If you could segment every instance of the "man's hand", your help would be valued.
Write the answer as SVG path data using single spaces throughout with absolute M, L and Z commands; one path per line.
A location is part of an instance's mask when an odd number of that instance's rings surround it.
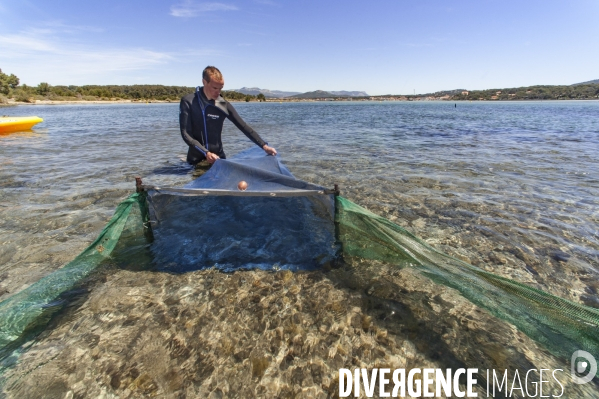
M 270 155 L 276 155 L 277 153 L 276 149 L 265 144 L 263 147 L 262 147 L 265 152 Z
M 207 160 L 209 164 L 213 164 L 216 160 L 220 159 L 219 156 L 211 152 L 208 152 L 206 155 L 206 160 Z

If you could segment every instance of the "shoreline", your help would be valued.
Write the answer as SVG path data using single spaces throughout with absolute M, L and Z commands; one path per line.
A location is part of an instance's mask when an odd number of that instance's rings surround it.
M 161 103 L 175 103 L 175 101 L 156 100 L 146 101 L 124 100 L 77 100 L 79 101 L 71 100 L 35 100 L 35 102 L 20 102 L 12 100 L 8 100 L 8 103 L 0 104 L 0 106 L 7 106 L 30 105 L 67 105 L 90 104 L 126 104 Z
M 262 102 L 269 103 L 286 103 L 309 102 L 321 102 L 325 103 L 330 102 L 432 102 L 465 103 L 480 102 L 491 103 L 502 102 L 500 103 L 519 102 L 580 102 L 587 101 L 594 102 L 599 101 L 599 99 L 568 99 L 550 100 L 544 99 L 512 100 L 453 100 L 434 98 L 410 99 L 412 100 L 383 98 L 351 99 L 288 99 L 283 98 L 279 99 L 268 99 Z M 68 100 L 64 101 L 58 100 L 37 100 L 34 102 L 21 102 L 11 100 L 7 103 L 0 103 L 0 108 L 25 105 L 72 105 L 95 104 L 149 104 L 178 103 L 178 101 L 160 100 L 136 101 L 138 100 L 82 100 L 76 101 Z M 240 100 L 226 100 L 232 103 L 246 103 L 246 101 Z M 249 101 L 252 103 L 262 103 L 259 101 Z

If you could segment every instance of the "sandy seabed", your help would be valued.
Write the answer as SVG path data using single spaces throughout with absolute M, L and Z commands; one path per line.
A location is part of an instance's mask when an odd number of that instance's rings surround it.
M 345 269 L 306 273 L 244 271 L 228 274 L 209 269 L 180 275 L 151 272 L 111 269 L 89 288 L 89 292 L 56 317 L 10 370 L 5 371 L 0 397 L 19 398 L 336 397 L 339 368 L 441 368 L 518 369 L 563 368 L 564 398 L 598 398 L 598 384 L 579 386 L 569 383 L 568 364 L 557 360 L 523 333 L 459 296 L 454 290 L 432 283 L 414 270 L 364 262 Z M 540 157 L 553 162 L 528 161 L 516 147 L 498 146 L 495 159 L 484 161 L 475 151 L 490 149 L 491 141 L 468 149 L 474 142 L 465 142 L 455 151 L 404 152 L 399 162 L 391 149 L 374 164 L 368 155 L 340 162 L 336 150 L 305 163 L 301 151 L 288 151 L 289 167 L 302 179 L 328 186 L 331 181 L 339 183 L 346 197 L 401 225 L 439 250 L 483 269 L 576 302 L 597 307 L 596 242 L 592 234 L 597 218 L 593 200 L 596 184 L 591 151 L 579 153 L 586 144 L 583 139 L 572 157 L 565 149 L 569 142 L 542 136 Z M 5 193 L 14 192 L 3 211 L 6 222 L 16 215 L 12 236 L 4 245 L 3 263 L 10 266 L 0 274 L 0 295 L 11 295 L 68 262 L 91 242 L 126 193 L 112 187 L 119 180 L 110 180 L 91 192 L 70 192 L 60 183 L 62 159 L 54 159 L 44 172 L 50 183 L 44 182 L 23 154 L 19 165 L 11 146 L 9 163 L 19 174 L 4 174 Z M 131 154 L 103 144 L 97 157 L 118 165 L 117 174 L 130 169 Z M 575 188 L 572 195 L 565 195 L 550 182 L 559 182 L 563 191 Z M 562 179 L 570 166 L 581 170 Z M 281 136 L 292 143 L 305 143 L 286 134 Z M 56 193 L 45 191 L 49 183 L 58 187 Z M 107 166 L 94 165 L 94 170 L 104 171 Z M 487 385 L 481 377 L 479 393 Z M 577 189 L 587 193 L 576 199 Z M 80 187 L 90 185 L 88 177 Z M 444 174 L 446 169 L 461 172 Z
M 477 392 L 483 398 L 486 384 L 483 369 L 503 369 L 562 368 L 553 357 L 522 333 L 465 300 L 451 289 L 435 285 L 412 269 L 397 269 L 378 264 L 364 262 L 327 271 L 293 273 L 289 271 L 240 271 L 230 274 L 211 269 L 183 274 L 173 274 L 143 271 L 114 270 L 101 276 L 87 295 L 56 319 L 20 358 L 19 363 L 5 374 L 4 393 L 7 398 L 129 398 L 155 397 L 174 398 L 321 398 L 338 397 L 340 368 L 443 368 L 479 368 Z M 577 386 L 561 375 L 568 397 L 597 397 L 593 386 Z

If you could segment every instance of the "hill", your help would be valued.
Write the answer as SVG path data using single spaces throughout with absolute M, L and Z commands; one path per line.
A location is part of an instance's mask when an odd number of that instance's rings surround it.
M 363 91 L 325 91 L 319 90 L 305 93 L 281 91 L 277 90 L 262 89 L 255 87 L 250 88 L 246 87 L 242 87 L 241 89 L 237 89 L 233 91 L 245 94 L 256 96 L 261 93 L 268 98 L 284 98 L 288 97 L 297 98 L 310 98 L 355 97 L 368 97 L 367 93 Z
M 575 86 L 591 84 L 599 84 L 599 79 L 594 79 L 596 80 L 593 80 L 585 82 L 573 84 L 570 86 Z
M 292 98 L 305 99 L 327 98 L 335 98 L 340 97 L 342 96 L 337 96 L 329 92 L 321 90 L 315 90 L 317 91 L 308 92 L 291 96 Z M 346 97 L 348 96 L 343 96 Z
M 356 97 L 365 97 L 369 96 L 366 92 L 360 91 L 329 91 L 318 90 L 295 95 L 289 98 L 307 99 L 328 98 Z
M 541 86 L 543 85 L 514 88 L 510 88 L 464 91 L 463 93 L 450 96 L 448 100 L 547 100 L 582 100 L 595 99 L 599 98 L 599 84 L 579 84 L 570 86 Z
M 233 90 L 244 94 L 256 96 L 261 93 L 268 98 L 283 98 L 293 96 L 302 93 L 298 92 L 289 92 L 276 90 L 262 89 L 255 87 L 251 88 L 243 87 L 240 89 Z
M 366 97 L 369 95 L 365 92 L 351 91 L 329 91 L 318 90 L 304 93 L 291 96 L 291 98 L 306 99 L 329 98 L 356 97 Z
M 329 91 L 329 93 L 330 93 L 337 96 L 341 96 L 346 97 L 344 96 L 355 97 L 367 97 L 369 96 L 366 92 L 362 91 Z
M 450 96 L 459 95 L 468 90 L 464 89 L 455 89 L 453 90 L 447 90 L 439 91 L 434 93 L 420 94 L 417 96 L 439 96 L 437 97 L 449 95 Z

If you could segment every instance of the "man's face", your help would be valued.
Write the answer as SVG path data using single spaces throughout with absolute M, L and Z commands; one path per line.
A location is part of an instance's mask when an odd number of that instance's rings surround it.
M 220 81 L 213 79 L 209 82 L 208 82 L 204 79 L 203 78 L 204 90 L 206 97 L 210 100 L 216 100 L 219 96 L 224 86 L 224 80 Z

